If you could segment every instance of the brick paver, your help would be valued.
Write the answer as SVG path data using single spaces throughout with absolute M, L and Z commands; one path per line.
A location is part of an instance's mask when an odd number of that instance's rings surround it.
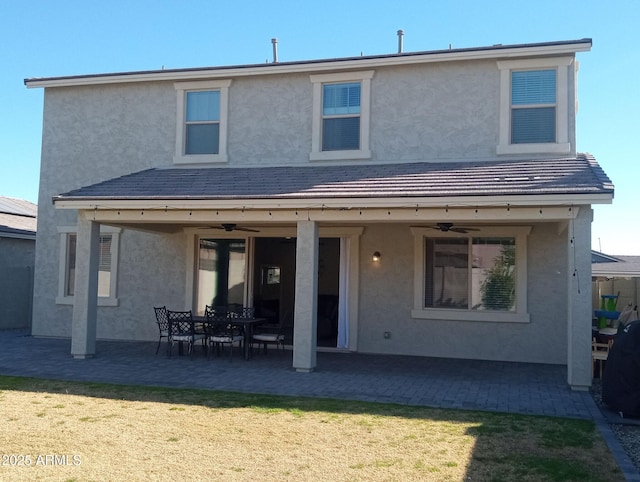
M 273 350 L 267 355 L 256 353 L 249 362 L 235 356 L 231 363 L 226 357 L 208 359 L 198 351 L 193 358 L 174 356 L 167 358 L 162 350 L 156 355 L 154 342 L 97 342 L 97 352 L 94 358 L 77 360 L 70 357 L 70 340 L 33 338 L 23 331 L 0 331 L 0 374 L 125 384 L 202 388 L 257 393 L 334 398 L 419 405 L 444 408 L 458 408 L 591 419 L 598 411 L 589 392 L 572 391 L 566 381 L 566 368 L 561 366 L 535 364 L 345 353 L 317 353 L 317 369 L 311 373 L 298 373 L 292 367 L 291 350 L 281 357 Z

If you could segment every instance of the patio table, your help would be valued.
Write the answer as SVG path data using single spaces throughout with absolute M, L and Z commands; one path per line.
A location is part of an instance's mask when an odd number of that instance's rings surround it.
M 239 326 L 243 327 L 244 339 L 244 345 L 243 352 L 245 360 L 249 360 L 251 357 L 250 345 L 253 332 L 253 327 L 267 322 L 267 318 L 234 318 L 227 318 L 228 323 L 233 326 Z M 206 316 L 199 316 L 193 316 L 194 323 L 207 323 L 207 319 Z

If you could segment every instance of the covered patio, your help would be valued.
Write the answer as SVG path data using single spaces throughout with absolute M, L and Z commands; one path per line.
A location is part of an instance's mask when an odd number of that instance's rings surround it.
M 204 303 L 197 294 L 198 242 L 211 237 L 230 239 L 242 237 L 247 248 L 243 303 L 249 307 L 255 298 L 258 267 L 252 247 L 256 237 L 296 238 L 295 267 L 289 278 L 294 280 L 295 303 L 292 307 L 294 330 L 291 366 L 302 373 L 316 370 L 318 275 L 322 267 L 318 246 L 323 237 L 340 239 L 337 291 L 339 302 L 338 326 L 346 326 L 336 347 L 348 352 L 566 364 L 566 380 L 573 389 L 586 390 L 590 384 L 590 290 L 580 285 L 578 273 L 589 272 L 588 246 L 592 204 L 609 199 L 588 156 L 558 164 L 552 160 L 531 162 L 412 164 L 349 167 L 348 172 L 338 166 L 306 168 L 150 169 L 55 196 L 55 207 L 71 219 L 76 214 L 77 249 L 74 270 L 75 288 L 71 325 L 64 328 L 71 337 L 71 353 L 77 358 L 89 358 L 95 355 L 97 339 L 149 340 L 150 331 L 136 322 L 156 304 L 192 310 Z M 508 311 L 481 310 L 471 282 L 461 282 L 467 292 L 451 310 L 423 298 L 431 275 L 425 267 L 425 239 L 451 237 L 453 233 L 473 232 L 479 243 L 502 238 L 517 246 L 514 263 L 518 265 L 514 303 Z M 101 228 L 122 231 L 122 256 L 133 275 L 125 279 L 113 273 L 112 279 L 138 294 L 113 310 L 100 309 L 97 295 Z M 552 176 L 532 175 L 521 186 L 523 169 Z M 260 235 L 240 235 L 225 228 L 231 226 Z M 545 263 L 527 266 L 527 260 L 542 255 Z M 373 262 L 371 256 L 382 251 L 384 262 Z M 43 328 L 32 333 L 45 336 L 55 331 Z M 540 289 L 551 283 L 555 287 L 547 293 Z M 121 323 L 123 317 L 132 321 L 126 326 Z

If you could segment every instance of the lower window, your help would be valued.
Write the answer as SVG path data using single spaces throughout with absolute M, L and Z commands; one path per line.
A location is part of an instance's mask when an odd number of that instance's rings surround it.
M 501 322 L 528 322 L 527 303 L 527 236 L 532 228 L 525 226 L 487 227 L 475 229 L 472 235 L 452 232 L 434 233 L 432 229 L 417 227 L 411 228 L 415 240 L 414 307 L 411 314 L 415 318 L 442 320 Z
M 430 308 L 445 308 L 483 310 L 516 311 L 516 281 L 515 238 L 475 238 L 426 238 L 425 249 L 425 297 L 424 306 Z
M 118 247 L 119 243 L 119 230 L 113 228 L 103 227 L 100 234 L 99 249 L 98 294 L 98 305 L 113 306 L 117 305 L 116 291 Z M 59 282 L 58 296 L 55 301 L 60 304 L 72 304 L 75 293 L 76 254 L 77 236 L 74 228 L 60 228 L 61 235 Z

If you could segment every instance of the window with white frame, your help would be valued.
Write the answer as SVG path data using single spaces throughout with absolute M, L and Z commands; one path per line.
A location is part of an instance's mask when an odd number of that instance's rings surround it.
M 220 92 L 216 90 L 211 91 L 189 91 L 185 93 L 186 98 L 185 119 L 185 133 L 184 146 L 186 155 L 199 154 L 219 154 L 220 103 Z
M 370 86 L 374 71 L 333 74 L 319 74 L 310 76 L 313 87 L 312 149 L 310 156 L 311 160 L 366 159 L 371 157 L 369 142 L 370 110 Z
M 569 141 L 569 100 L 568 67 L 574 60 L 569 57 L 506 61 L 498 61 L 498 67 L 501 73 L 500 94 L 500 125 L 498 154 L 558 153 L 569 153 L 571 148 Z
M 360 144 L 361 82 L 351 82 L 350 83 L 324 84 L 322 96 L 322 151 L 349 150 L 359 150 Z
M 546 70 L 516 71 L 511 72 L 511 144 L 538 143 L 554 143 L 556 139 L 556 70 L 551 68 Z
M 434 234 L 423 228 L 412 228 L 416 241 L 416 267 L 420 267 L 415 274 L 416 287 L 413 316 L 417 318 L 428 318 L 449 320 L 506 321 L 519 322 L 528 321 L 526 310 L 526 237 L 530 228 L 517 227 L 508 229 L 484 228 L 471 234 L 443 233 Z
M 120 229 L 103 226 L 101 230 L 99 245 L 98 297 L 98 305 L 107 306 L 117 306 L 116 290 L 117 286 L 117 276 L 119 237 Z M 61 236 L 59 270 L 59 286 L 56 300 L 57 304 L 73 304 L 75 288 L 76 251 L 77 235 L 74 227 L 59 229 Z
M 174 84 L 177 94 L 177 120 L 175 163 L 227 162 L 227 129 L 228 91 L 231 84 L 230 80 L 212 81 L 179 82 Z
M 426 238 L 425 249 L 425 296 L 424 307 L 432 308 L 515 311 L 515 286 L 516 282 L 515 241 L 514 237 L 496 238 L 481 237 L 465 238 Z

